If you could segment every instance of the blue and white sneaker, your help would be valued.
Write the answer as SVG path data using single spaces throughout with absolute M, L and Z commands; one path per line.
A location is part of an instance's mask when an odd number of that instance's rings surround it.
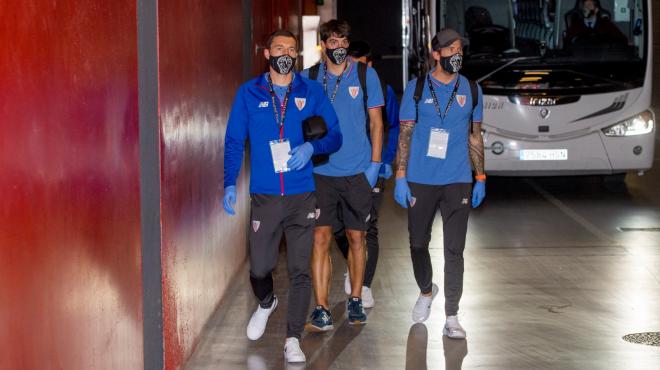
M 319 332 L 323 332 L 328 331 L 334 329 L 333 323 L 330 311 L 326 310 L 324 307 L 319 305 L 320 306 L 316 306 L 311 315 L 310 322 L 306 324 L 306 329 L 309 331 Z
M 367 316 L 364 310 L 361 298 L 352 297 L 348 299 L 347 304 L 348 320 L 350 325 L 361 325 L 366 324 Z

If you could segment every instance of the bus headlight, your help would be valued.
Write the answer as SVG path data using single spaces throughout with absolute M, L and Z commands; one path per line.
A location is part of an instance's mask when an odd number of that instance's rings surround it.
M 602 129 L 603 133 L 607 136 L 621 137 L 624 136 L 633 136 L 647 134 L 652 132 L 654 127 L 653 113 L 647 110 L 635 116 L 611 126 Z

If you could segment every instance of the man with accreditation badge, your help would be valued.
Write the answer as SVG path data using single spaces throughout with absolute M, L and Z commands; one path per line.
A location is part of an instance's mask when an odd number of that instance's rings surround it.
M 462 64 L 463 47 L 468 42 L 452 29 L 444 29 L 435 35 L 432 41 L 433 55 L 436 66 L 427 74 L 409 81 L 403 95 L 400 113 L 400 130 L 396 164 L 395 201 L 408 210 L 408 227 L 414 275 L 421 292 L 411 314 L 414 322 L 423 322 L 429 317 L 432 303 L 440 288 L 432 281 L 433 274 L 429 250 L 433 221 L 439 208 L 443 222 L 445 319 L 443 334 L 451 338 L 465 338 L 466 334 L 457 317 L 463 286 L 464 260 L 463 256 L 470 207 L 479 207 L 485 196 L 484 146 L 481 134 L 482 106 L 482 93 L 479 86 L 458 73 Z
M 311 294 L 310 263 L 317 212 L 316 207 L 315 186 L 310 159 L 315 155 L 333 153 L 341 147 L 342 138 L 336 114 L 321 85 L 293 72 L 298 50 L 297 38 L 291 33 L 280 29 L 269 37 L 264 55 L 269 62 L 269 71 L 243 84 L 238 90 L 228 121 L 225 142 L 223 207 L 228 214 L 233 215 L 236 201 L 236 180 L 241 167 L 246 139 L 250 144 L 250 199 L 251 223 L 249 238 L 250 283 L 259 303 L 247 326 L 247 337 L 255 341 L 263 335 L 269 317 L 279 304 L 274 294 L 272 272 L 276 267 L 282 233 L 286 237 L 289 284 L 287 326 L 284 355 L 288 362 L 306 362 L 299 343 L 304 326 Z M 305 132 L 318 132 L 318 126 L 322 126 L 325 135 L 320 138 L 306 140 Z

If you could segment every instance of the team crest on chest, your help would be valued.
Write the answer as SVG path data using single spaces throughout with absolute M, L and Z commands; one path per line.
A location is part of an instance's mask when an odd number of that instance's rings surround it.
M 296 97 L 294 100 L 296 105 L 300 112 L 305 106 L 306 102 L 306 98 L 300 98 Z
M 456 98 L 457 103 L 463 108 L 466 102 L 466 95 L 457 95 Z
M 259 229 L 260 225 L 260 221 L 256 220 L 252 220 L 252 227 L 254 232 L 256 233 Z
M 359 92 L 359 86 L 349 86 L 348 88 L 350 96 L 354 99 L 358 96 Z

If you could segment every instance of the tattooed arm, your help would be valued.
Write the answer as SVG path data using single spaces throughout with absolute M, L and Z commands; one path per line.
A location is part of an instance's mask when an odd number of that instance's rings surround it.
M 483 137 L 481 133 L 481 122 L 473 122 L 473 129 L 469 137 L 469 151 L 472 168 L 477 176 L 485 174 L 484 167 L 484 146 Z
M 410 154 L 410 148 L 412 135 L 415 124 L 415 121 L 401 121 L 399 128 L 399 134 L 397 152 L 395 162 L 397 170 L 396 173 L 396 178 L 401 178 L 406 176 L 407 167 Z

